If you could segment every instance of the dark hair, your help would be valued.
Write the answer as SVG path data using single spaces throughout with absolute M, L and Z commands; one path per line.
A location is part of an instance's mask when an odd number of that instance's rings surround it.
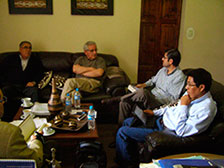
M 31 42 L 27 41 L 22 41 L 19 45 L 19 47 L 23 47 L 21 46 L 25 43 L 27 43 L 31 45 L 32 48 L 32 46 Z
M 194 69 L 188 72 L 187 75 L 188 76 L 194 77 L 193 78 L 195 83 L 198 88 L 201 84 L 203 84 L 205 85 L 205 91 L 208 92 L 210 90 L 212 82 L 212 77 L 210 73 L 204 69 L 202 68 L 197 68 L 199 69 Z
M 164 53 L 167 53 L 168 60 L 171 59 L 173 60 L 173 64 L 176 68 L 178 66 L 181 60 L 181 55 L 179 51 L 177 50 L 179 49 L 171 49 L 169 50 L 168 50 Z

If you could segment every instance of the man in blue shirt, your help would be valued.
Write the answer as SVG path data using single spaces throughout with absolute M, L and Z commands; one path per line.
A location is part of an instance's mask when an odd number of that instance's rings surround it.
M 118 130 L 116 138 L 116 147 L 117 157 L 118 161 L 126 166 L 135 162 L 136 164 L 136 157 L 137 151 L 136 146 L 138 142 L 144 142 L 146 136 L 150 133 L 166 129 L 173 131 L 177 136 L 185 137 L 204 132 L 209 126 L 213 120 L 216 114 L 217 110 L 216 104 L 213 99 L 209 91 L 211 86 L 212 78 L 210 73 L 203 69 L 199 68 L 191 71 L 188 75 L 186 87 L 186 92 L 181 98 L 178 102 L 177 106 L 167 106 L 159 109 L 151 110 L 148 109 L 143 111 L 150 116 L 157 116 L 158 118 L 156 124 L 154 128 L 145 128 L 129 127 L 133 120 L 133 117 L 127 118 L 124 122 L 122 127 Z
M 135 92 L 125 95 L 121 97 L 121 101 L 119 107 L 119 116 L 118 123 L 120 127 L 125 119 L 131 116 L 132 112 L 137 104 L 140 108 L 145 109 L 153 109 L 163 104 L 167 104 L 177 100 L 179 97 L 183 87 L 184 87 L 186 77 L 183 73 L 179 68 L 179 64 L 181 60 L 181 56 L 180 52 L 176 49 L 172 49 L 165 52 L 164 56 L 162 59 L 162 63 L 163 67 L 158 71 L 156 75 L 144 83 L 135 85 L 139 89 Z M 153 86 L 151 90 L 143 88 Z

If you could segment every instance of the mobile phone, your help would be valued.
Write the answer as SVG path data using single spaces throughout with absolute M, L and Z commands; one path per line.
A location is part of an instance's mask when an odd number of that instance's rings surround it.
M 77 116 L 77 120 L 80 121 L 86 117 L 86 113 L 84 111 L 78 118 Z

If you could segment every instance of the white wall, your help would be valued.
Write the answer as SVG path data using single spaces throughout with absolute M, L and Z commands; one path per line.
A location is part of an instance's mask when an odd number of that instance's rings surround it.
M 0 52 L 14 51 L 18 49 L 19 42 L 23 40 L 30 40 L 33 44 L 34 51 L 68 51 L 75 52 L 82 51 L 83 43 L 88 40 L 95 40 L 98 45 L 99 52 L 117 55 L 120 62 L 120 66 L 126 71 L 132 82 L 136 82 L 137 78 L 138 55 L 139 41 L 140 22 L 141 0 L 114 0 L 114 16 L 83 16 L 71 15 L 70 0 L 53 0 L 53 15 L 9 15 L 8 8 L 8 0 L 0 0 Z M 180 37 L 179 44 L 179 48 L 182 54 L 181 68 L 192 68 L 201 67 L 205 68 L 212 73 L 214 79 L 224 84 L 223 72 L 224 58 L 223 50 L 224 46 L 224 0 L 183 0 Z M 195 38 L 189 41 L 186 37 L 186 31 L 189 26 L 195 28 Z
M 114 0 L 114 16 L 85 16 L 71 15 L 71 0 L 53 0 L 53 15 L 9 15 L 8 8 L 8 0 L 0 0 L 0 52 L 14 51 L 18 50 L 18 44 L 23 40 L 28 40 L 32 42 L 34 51 L 66 51 L 77 52 L 82 51 L 82 47 L 85 42 L 89 40 L 93 40 L 97 42 L 99 52 L 116 55 L 120 62 L 120 66 L 126 71 L 133 82 L 135 82 L 137 78 L 137 72 L 139 40 L 140 18 L 140 8 L 141 1 L 137 0 Z
M 224 77 L 223 73 L 224 61 L 224 51 L 223 53 L 224 45 L 224 0 L 184 0 L 183 3 L 181 23 L 181 30 L 179 43 L 179 47 L 183 58 L 181 64 L 181 68 L 189 68 L 187 67 L 196 68 L 201 67 L 207 69 L 212 75 L 214 79 L 224 84 Z M 186 32 L 188 27 L 193 27 L 195 31 L 195 37 L 191 40 L 186 39 Z

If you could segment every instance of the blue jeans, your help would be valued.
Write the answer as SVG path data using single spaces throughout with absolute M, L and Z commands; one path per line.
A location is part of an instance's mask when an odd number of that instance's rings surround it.
M 131 124 L 134 118 L 133 117 L 129 117 L 131 118 L 127 118 L 123 123 L 123 125 L 118 131 L 116 137 L 116 155 L 117 159 L 120 163 L 127 164 L 129 163 L 138 161 L 138 154 L 137 147 L 137 143 L 142 143 L 145 141 L 145 137 L 149 134 L 155 131 L 159 131 L 164 129 L 163 128 L 160 123 L 158 118 L 157 122 L 157 127 L 155 128 L 146 128 L 130 127 Z

